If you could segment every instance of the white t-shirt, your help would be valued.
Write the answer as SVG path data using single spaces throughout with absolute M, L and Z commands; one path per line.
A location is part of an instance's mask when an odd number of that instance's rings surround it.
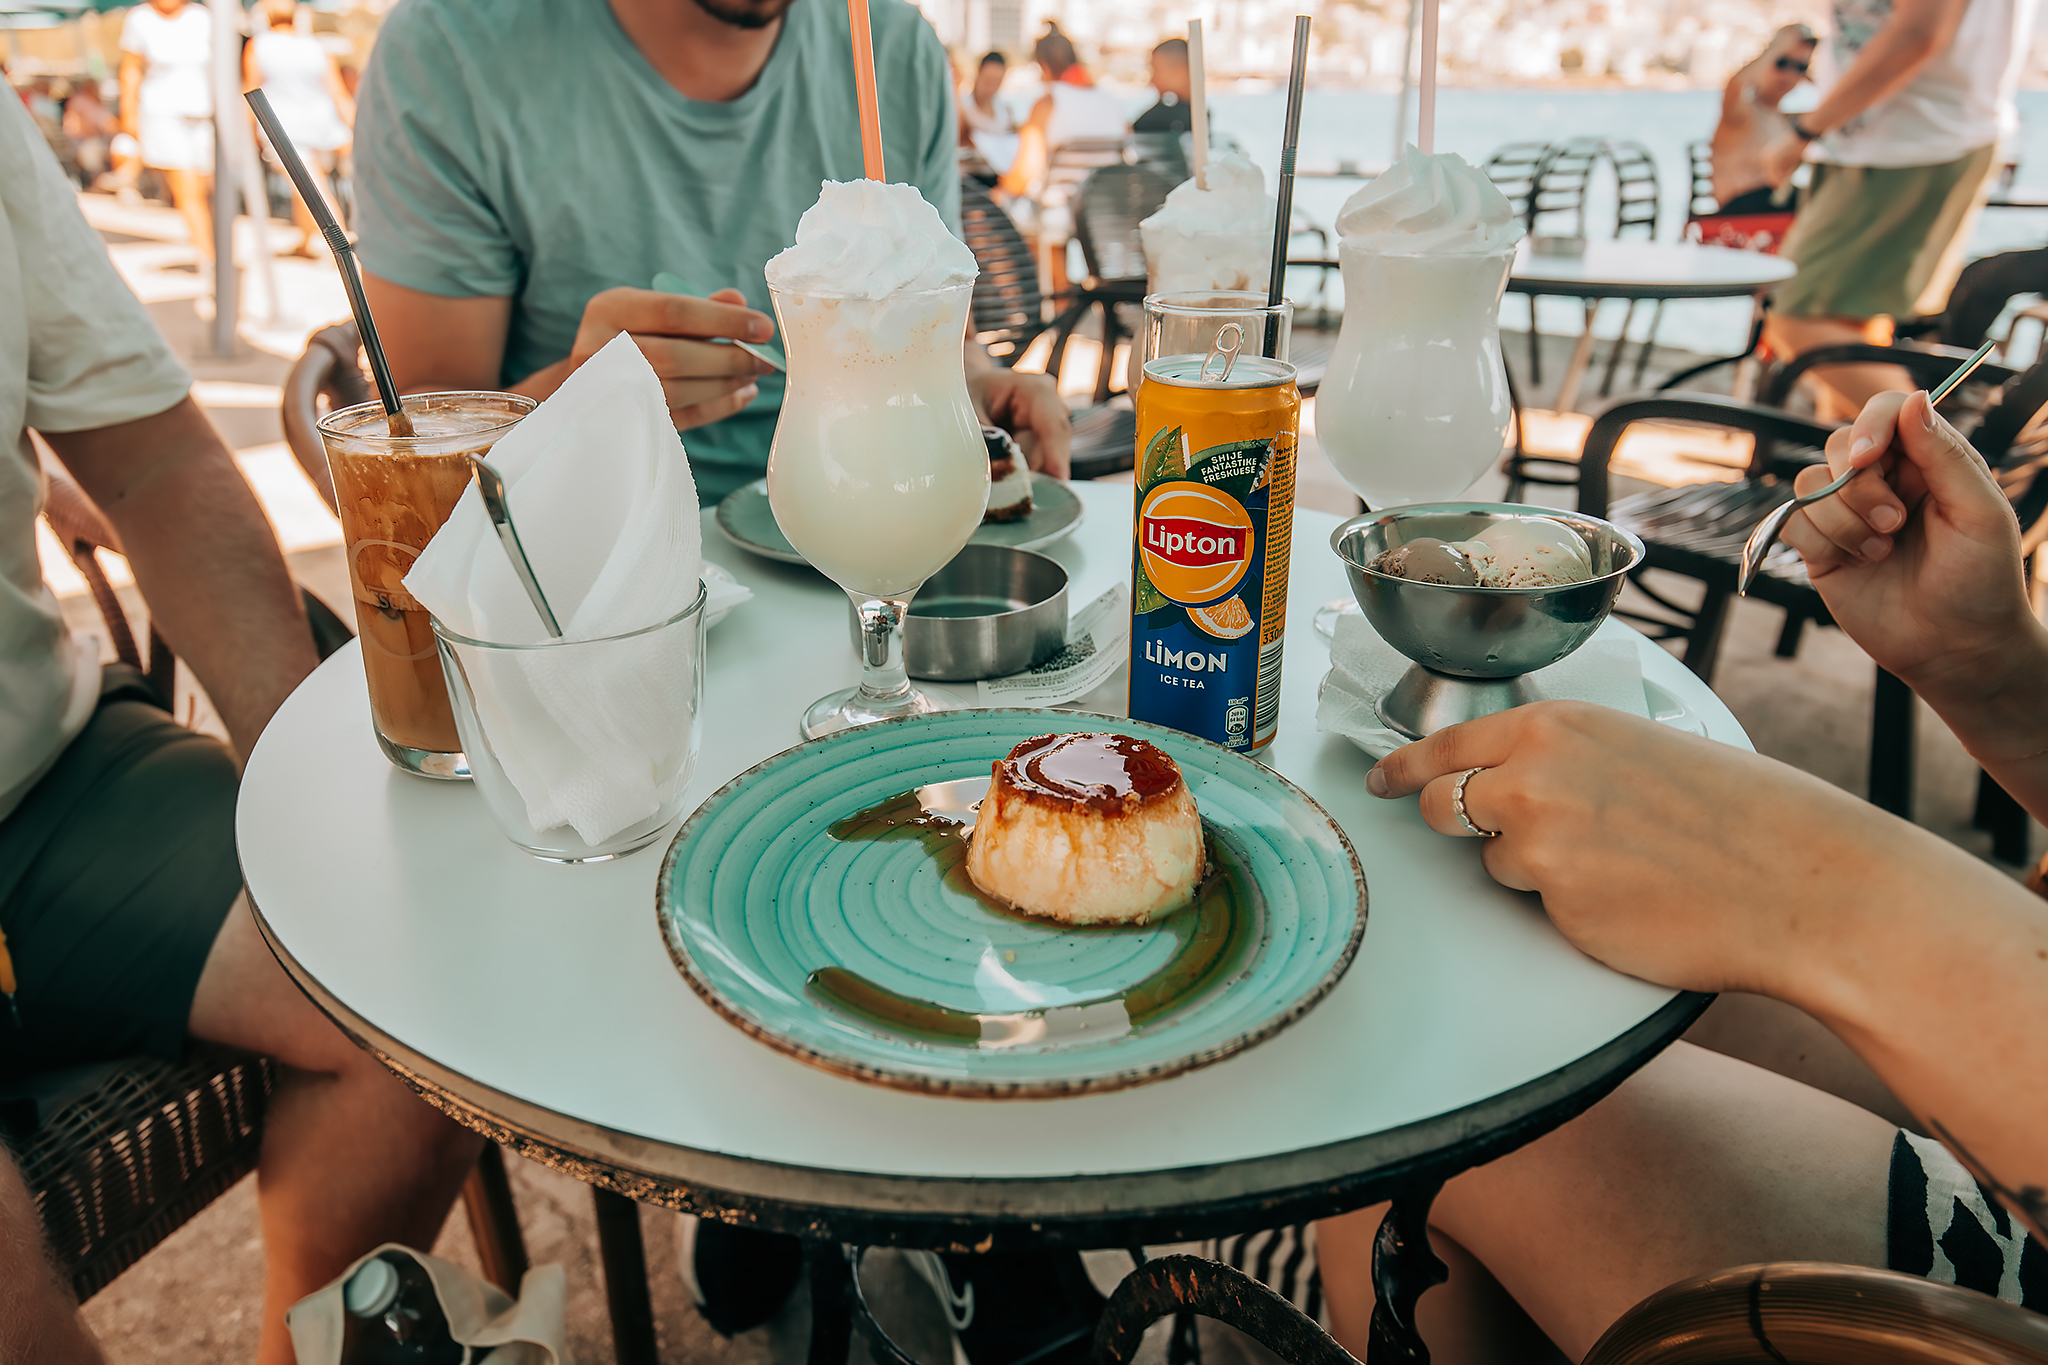
M 27 427 L 53 433 L 86 430 L 137 420 L 171 408 L 189 392 L 190 378 L 169 350 L 146 312 L 116 272 L 98 235 L 86 224 L 69 183 L 19 100 L 0 98 L 0 819 L 8 814 L 90 717 L 97 697 L 100 663 L 89 642 L 75 642 L 65 628 L 58 603 L 42 579 L 35 529 L 45 490 Z
M 171 116 L 206 117 L 213 113 L 211 82 L 211 15 L 202 3 L 187 3 L 174 18 L 167 18 L 146 2 L 130 10 L 122 31 L 120 50 L 140 56 L 146 63 L 139 94 L 140 112 L 143 117 Z
M 1901 92 L 1877 104 L 1819 141 L 1813 159 L 1838 165 L 1893 168 L 1935 165 L 1954 161 L 1979 148 L 2011 138 L 2018 126 L 2014 95 L 2032 29 L 2036 0 L 1970 0 L 1950 47 L 1932 59 Z M 1831 86 L 1892 12 L 1892 0 L 1835 0 L 1833 31 L 1820 50 L 1821 84 Z

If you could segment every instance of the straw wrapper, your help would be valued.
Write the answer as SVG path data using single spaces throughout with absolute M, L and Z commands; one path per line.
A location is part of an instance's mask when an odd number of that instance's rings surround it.
M 593 846 L 652 814 L 689 779 L 691 716 L 675 703 L 675 679 L 695 667 L 696 632 L 674 630 L 610 640 L 668 620 L 691 605 L 700 585 L 701 526 L 694 482 L 658 380 L 631 337 L 622 334 L 574 372 L 561 387 L 490 450 L 533 569 L 563 627 L 563 642 L 606 640 L 599 647 L 496 652 L 471 670 L 478 720 L 537 831 L 568 825 Z M 472 639 L 510 645 L 541 645 L 547 637 L 472 485 L 406 577 L 406 586 L 445 626 Z

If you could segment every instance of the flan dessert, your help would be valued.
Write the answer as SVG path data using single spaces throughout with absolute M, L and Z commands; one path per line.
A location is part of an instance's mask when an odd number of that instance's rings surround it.
M 994 765 L 990 791 L 979 807 L 965 867 L 976 887 L 1021 912 L 1072 924 L 1117 923 L 1142 924 L 1189 905 L 1206 870 L 1202 826 L 1191 792 L 1173 758 L 1142 738 L 1110 733 L 1045 734 L 1025 740 Z
M 998 428 L 984 427 L 983 432 L 990 459 L 990 488 L 983 523 L 1005 523 L 1020 520 L 1029 515 L 1033 508 L 1030 470 L 1023 454 L 1010 434 Z

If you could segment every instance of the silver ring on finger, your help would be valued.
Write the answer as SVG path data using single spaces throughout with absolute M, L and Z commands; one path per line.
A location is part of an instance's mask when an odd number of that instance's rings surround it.
M 1465 803 L 1466 786 L 1472 776 L 1487 769 L 1483 766 L 1466 769 L 1458 778 L 1454 786 L 1452 796 L 1452 806 L 1458 822 L 1467 833 L 1475 837 L 1488 838 L 1499 837 L 1501 831 L 1483 829 L 1472 820 L 1467 811 Z

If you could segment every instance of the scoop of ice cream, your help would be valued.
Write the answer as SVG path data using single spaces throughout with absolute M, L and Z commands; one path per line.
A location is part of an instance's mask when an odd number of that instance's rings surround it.
M 1277 202 L 1265 190 L 1261 169 L 1240 153 L 1222 151 L 1211 158 L 1206 171 L 1206 190 L 1190 178 L 1172 190 L 1161 208 L 1139 225 L 1152 289 L 1159 291 L 1264 288 L 1269 274 Z
M 1532 516 L 1490 524 L 1482 537 L 1451 543 L 1446 547 L 1462 553 L 1476 571 L 1481 584 L 1492 589 L 1555 586 L 1588 581 L 1594 576 L 1587 541 L 1570 525 L 1549 517 Z
M 1426 155 L 1411 145 L 1394 165 L 1352 196 L 1338 213 L 1337 230 L 1346 243 L 1389 254 L 1486 254 L 1510 249 L 1524 234 L 1524 226 L 1506 197 L 1478 170 L 1453 153 Z
M 1482 581 L 1472 562 L 1459 545 L 1431 537 L 1420 538 L 1392 547 L 1374 558 L 1368 566 L 1376 572 L 1413 581 L 1455 586 L 1477 586 Z
M 768 283 L 781 292 L 877 300 L 904 291 L 932 290 L 973 281 L 979 272 L 972 251 L 949 231 L 934 208 L 911 185 L 863 181 L 822 183 L 820 199 L 799 218 L 795 244 L 772 258 L 764 268 Z

